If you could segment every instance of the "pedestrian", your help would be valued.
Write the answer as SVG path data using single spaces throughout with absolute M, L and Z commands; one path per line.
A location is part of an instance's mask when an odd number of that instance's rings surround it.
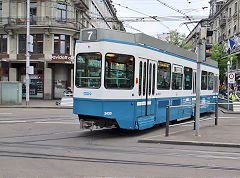
M 239 97 L 237 95 L 234 90 L 233 90 L 231 94 L 230 93 L 229 98 L 233 99 L 231 100 L 234 101 L 239 101 Z

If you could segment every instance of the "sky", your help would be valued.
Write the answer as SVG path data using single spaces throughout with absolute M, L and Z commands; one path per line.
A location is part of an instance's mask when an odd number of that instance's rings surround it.
M 160 21 L 150 22 L 128 22 L 125 20 L 124 25 L 127 32 L 138 33 L 140 31 L 146 34 L 156 37 L 158 34 L 167 33 L 171 30 L 176 30 L 181 33 L 183 33 L 187 36 L 189 32 L 188 28 L 182 23 L 186 22 L 190 22 L 188 20 L 182 21 L 184 14 L 189 16 L 198 17 L 195 21 L 201 18 L 207 18 L 209 14 L 210 9 L 209 8 L 209 0 L 159 0 L 164 3 L 165 3 L 175 9 L 181 11 L 181 13 L 175 11 L 165 6 L 156 0 L 113 0 L 113 4 L 117 10 L 117 15 L 120 20 L 123 19 L 129 19 L 133 17 L 141 17 L 154 16 L 161 17 Z M 196 23 L 192 24 L 188 24 L 189 29 L 192 30 L 196 24 Z M 170 16 L 175 16 L 173 21 L 168 20 Z M 137 11 L 143 13 L 143 14 L 138 13 L 133 11 Z M 163 19 L 163 17 L 168 17 L 168 19 Z M 136 28 L 138 30 L 132 30 Z

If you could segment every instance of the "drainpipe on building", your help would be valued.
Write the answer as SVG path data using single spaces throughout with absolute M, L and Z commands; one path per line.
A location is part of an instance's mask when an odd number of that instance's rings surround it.
M 239 33 L 239 0 L 237 2 L 237 15 L 238 21 L 237 25 L 238 29 L 237 27 L 238 31 L 238 35 Z

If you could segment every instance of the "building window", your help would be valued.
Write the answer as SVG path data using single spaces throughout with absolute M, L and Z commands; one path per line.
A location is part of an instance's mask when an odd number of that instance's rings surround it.
M 231 8 L 229 8 L 229 19 L 231 16 Z
M 36 54 L 43 54 L 43 34 L 32 34 L 33 38 L 33 53 Z M 26 53 L 26 35 L 24 34 L 20 34 L 19 37 L 19 54 L 23 54 Z
M 70 36 L 68 35 L 54 35 L 54 53 L 57 54 L 70 54 Z
M 37 19 L 37 3 L 35 2 L 31 2 L 30 5 L 30 19 L 31 25 L 36 25 Z
M 0 23 L 2 20 L 2 2 L 0 2 Z
M 4 35 L 0 34 L 0 53 L 7 53 L 7 35 Z
M 237 12 L 237 3 L 236 1 L 234 11 Z
M 67 5 L 63 4 L 58 4 L 57 7 L 57 20 L 60 21 L 66 21 L 67 15 Z

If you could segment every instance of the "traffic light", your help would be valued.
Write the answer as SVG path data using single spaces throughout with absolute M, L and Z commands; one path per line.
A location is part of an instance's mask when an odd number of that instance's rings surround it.
M 201 50 L 200 48 L 201 54 L 200 55 L 202 60 L 205 61 L 207 60 L 205 59 L 209 57 L 213 54 L 210 52 L 210 50 L 212 47 L 212 45 L 210 44 L 206 44 L 206 42 L 204 42 L 201 46 Z
M 205 42 L 205 57 L 207 58 L 211 56 L 212 54 L 210 50 L 212 48 L 212 44 L 206 44 Z

